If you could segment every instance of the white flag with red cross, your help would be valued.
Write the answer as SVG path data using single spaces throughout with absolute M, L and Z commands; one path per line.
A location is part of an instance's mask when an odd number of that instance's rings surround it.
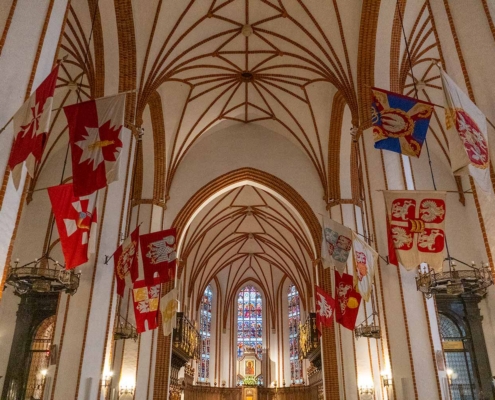
M 72 159 L 72 168 L 75 196 L 88 195 L 108 185 L 118 179 L 119 163 L 122 146 L 122 133 L 124 124 L 125 104 L 125 93 L 119 95 L 92 100 L 64 107 L 64 111 L 67 117 L 69 130 Z
M 13 118 L 14 128 L 14 140 L 8 162 L 9 168 L 12 172 L 13 181 L 16 188 L 18 188 L 22 170 L 22 164 L 25 160 L 28 174 L 33 177 L 36 163 L 41 161 L 42 154 L 44 149 L 49 128 L 54 92 L 58 75 L 59 65 L 57 65 L 40 85 L 32 94 L 16 113 Z
M 399 261 L 407 270 L 416 269 L 422 262 L 427 263 L 437 272 L 441 271 L 444 257 L 445 237 L 446 192 L 434 191 L 385 191 L 384 195 L 387 209 L 389 236 L 389 259 L 390 263 L 398 266 Z

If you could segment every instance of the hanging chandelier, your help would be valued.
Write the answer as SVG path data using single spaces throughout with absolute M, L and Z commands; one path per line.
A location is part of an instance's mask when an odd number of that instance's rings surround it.
M 378 314 L 374 311 L 369 317 L 354 329 L 356 339 L 359 339 L 360 337 L 376 339 L 381 339 L 381 329 L 379 325 L 375 323 L 375 317 L 378 317 Z M 373 317 L 373 321 L 369 324 L 368 320 Z
M 450 270 L 437 273 L 426 264 L 419 265 L 416 280 L 417 290 L 423 293 L 426 298 L 430 298 L 434 295 L 441 294 L 453 295 L 470 294 L 483 297 L 486 294 L 487 288 L 493 284 L 493 277 L 488 263 L 481 263 L 481 267 L 477 267 L 474 261 L 470 265 L 452 257 L 448 257 L 443 261 L 448 261 Z M 456 262 L 471 268 L 467 269 L 458 270 Z
M 81 273 L 73 270 L 65 270 L 63 265 L 48 255 L 45 255 L 40 258 L 28 263 L 19 266 L 19 259 L 16 260 L 13 266 L 10 266 L 7 278 L 6 283 L 14 287 L 15 294 L 21 296 L 30 293 L 57 293 L 64 292 L 70 295 L 75 294 L 79 285 Z

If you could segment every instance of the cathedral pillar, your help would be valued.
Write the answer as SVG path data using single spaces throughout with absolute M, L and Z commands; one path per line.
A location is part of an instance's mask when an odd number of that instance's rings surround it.
M 436 315 L 428 312 L 426 303 L 421 293 L 417 291 L 415 281 L 415 271 L 407 271 L 403 268 L 388 264 L 381 259 L 380 266 L 375 279 L 380 297 L 382 334 L 388 345 L 386 358 L 382 370 L 392 377 L 392 387 L 387 389 L 382 387 L 382 382 L 379 383 L 384 393 L 383 398 L 392 399 L 441 399 L 442 395 L 435 358 L 434 346 L 440 343 L 437 329 L 431 329 L 430 324 L 436 326 Z M 387 190 L 396 190 L 415 189 L 411 176 L 408 160 L 403 160 L 400 155 L 389 152 L 380 152 L 374 149 L 372 135 L 365 131 L 362 141 L 366 155 L 365 171 L 374 190 L 367 195 L 371 197 L 370 212 L 375 224 L 374 229 L 379 254 L 384 257 L 388 256 L 386 218 L 386 212 L 383 195 L 378 189 Z
M 5 126 L 5 130 L 0 133 L 0 282 L 4 282 L 6 275 L 5 266 L 12 250 L 11 244 L 15 236 L 16 222 L 23 192 L 24 176 L 17 191 L 11 181 L 7 165 L 13 138 L 13 126 L 12 121 L 7 125 L 11 118 L 23 103 L 49 73 L 53 65 L 58 45 L 58 41 L 65 18 L 65 13 L 67 6 L 67 0 L 41 0 L 33 3 L 29 2 L 8 1 L 0 6 L 0 69 L 2 73 L 2 85 L 0 85 L 0 98 L 11 100 L 3 102 L 0 112 L 0 130 Z M 0 284 L 0 297 L 1 299 L 4 284 Z
M 123 135 L 123 150 L 121 156 L 120 179 L 100 191 L 98 230 L 95 253 L 87 264 L 77 269 L 82 273 L 80 285 L 77 292 L 72 296 L 62 295 L 58 309 L 54 342 L 58 347 L 58 359 L 56 365 L 49 367 L 47 377 L 51 385 L 45 388 L 52 400 L 72 398 L 77 399 L 102 399 L 109 389 L 103 385 L 103 377 L 108 376 L 111 371 L 109 345 L 113 339 L 113 326 L 115 319 L 116 296 L 114 287 L 114 264 L 110 257 L 120 243 L 121 235 L 123 231 L 129 193 L 129 174 L 126 168 L 134 139 L 130 131 L 125 131 Z

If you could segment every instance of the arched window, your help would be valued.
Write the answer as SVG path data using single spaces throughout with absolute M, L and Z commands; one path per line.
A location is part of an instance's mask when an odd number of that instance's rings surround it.
M 291 373 L 291 383 L 298 384 L 303 382 L 302 362 L 299 358 L 299 343 L 298 339 L 300 320 L 301 322 L 300 305 L 300 301 L 299 294 L 294 284 L 291 284 L 288 289 L 288 308 L 289 330 L 289 354 Z
M 439 326 L 444 348 L 447 367 L 452 370 L 452 375 L 449 383 L 452 400 L 469 400 L 477 398 L 475 394 L 475 379 L 471 355 L 466 346 L 468 340 L 464 328 L 456 323 L 455 321 L 445 314 L 439 314 Z
M 53 338 L 55 321 L 55 316 L 51 316 L 43 321 L 36 330 L 30 348 L 30 364 L 25 397 L 27 399 L 41 399 L 43 393 L 46 371 L 48 369 L 50 362 L 50 349 Z
M 201 300 L 200 309 L 200 327 L 201 345 L 200 366 L 198 372 L 198 381 L 202 382 L 206 382 L 209 378 L 210 353 L 211 339 L 212 304 L 212 292 L 211 287 L 209 284 L 206 288 Z
M 238 301 L 238 319 L 237 344 L 238 348 L 237 355 L 239 358 L 243 356 L 245 347 L 253 347 L 260 359 L 262 355 L 262 300 L 261 295 L 257 289 L 253 286 L 246 286 L 239 292 Z

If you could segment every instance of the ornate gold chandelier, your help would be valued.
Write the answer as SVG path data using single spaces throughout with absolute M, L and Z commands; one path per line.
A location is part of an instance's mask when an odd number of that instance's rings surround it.
M 493 284 L 493 277 L 488 263 L 481 263 L 481 267 L 477 267 L 473 260 L 471 265 L 451 257 L 445 259 L 449 264 L 449 270 L 437 273 L 426 264 L 419 266 L 416 280 L 417 290 L 423 293 L 426 298 L 430 298 L 434 295 L 440 294 L 453 295 L 470 294 L 482 297 L 486 294 L 487 288 Z M 458 270 L 456 262 L 471 268 L 467 269 Z
M 81 273 L 73 270 L 65 270 L 63 265 L 48 255 L 45 255 L 40 258 L 28 263 L 19 266 L 19 259 L 16 260 L 13 266 L 10 266 L 7 278 L 6 283 L 14 287 L 15 294 L 21 296 L 30 293 L 55 293 L 64 292 L 70 295 L 75 294 L 79 285 Z

